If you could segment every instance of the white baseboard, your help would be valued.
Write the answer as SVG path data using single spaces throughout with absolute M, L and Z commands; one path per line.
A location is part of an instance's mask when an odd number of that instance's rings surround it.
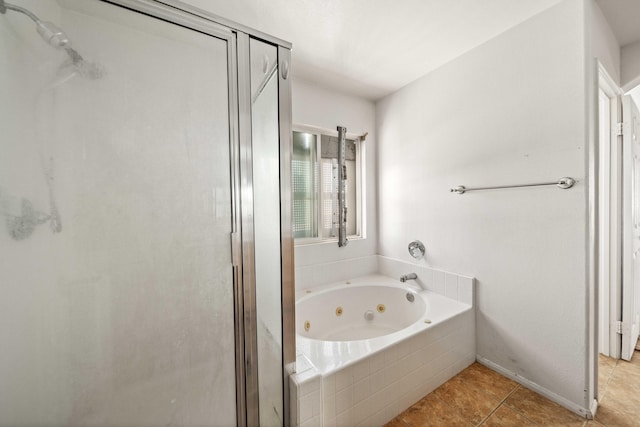
M 594 419 L 595 416 L 597 411 L 598 405 L 598 401 L 595 399 L 594 399 L 591 406 L 590 410 L 590 414 L 586 417 L 589 419 Z
M 581 407 L 581 406 L 523 377 L 489 360 L 478 355 L 476 355 L 476 360 L 481 364 L 513 380 L 558 404 L 575 413 L 587 419 L 593 419 L 597 405 L 597 401 L 596 400 L 589 409 Z

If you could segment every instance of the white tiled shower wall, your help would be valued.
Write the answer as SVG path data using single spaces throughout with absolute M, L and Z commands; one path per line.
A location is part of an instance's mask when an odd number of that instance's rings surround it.
M 414 282 L 408 282 L 410 286 L 418 286 L 462 302 L 474 305 L 474 293 L 473 278 L 427 267 L 378 255 L 373 255 L 333 262 L 295 268 L 296 291 L 302 290 L 325 284 L 376 273 L 399 279 L 401 275 L 409 273 L 417 273 L 418 279 Z
M 401 261 L 386 257 L 378 256 L 378 273 L 394 278 L 400 278 L 400 276 L 409 273 L 416 273 L 418 277 L 415 282 L 408 282 L 410 286 L 417 286 L 416 289 L 423 288 L 462 302 L 467 304 L 474 305 L 474 278 L 417 265 L 412 263 Z
M 354 258 L 338 261 L 298 267 L 295 268 L 295 274 L 296 290 L 306 289 L 321 285 L 326 283 L 330 283 L 376 273 L 378 272 L 378 255 L 371 255 L 362 257 Z
M 292 425 L 305 427 L 316 426 L 375 426 L 384 424 L 475 361 L 475 311 L 471 310 L 423 332 L 330 375 L 322 376 L 303 354 L 297 357 L 297 373 L 290 377 Z M 423 286 L 432 291 L 474 306 L 474 279 L 380 256 L 372 256 L 296 269 L 296 288 L 302 289 L 374 273 L 378 273 L 394 277 L 413 272 L 417 273 L 419 282 L 408 286 Z

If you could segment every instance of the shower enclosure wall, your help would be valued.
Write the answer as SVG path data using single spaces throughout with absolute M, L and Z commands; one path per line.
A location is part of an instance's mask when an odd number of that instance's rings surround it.
M 48 45 L 37 33 L 34 19 L 10 8 L 0 15 L 0 326 L 0 425 L 182 425 L 288 425 L 288 373 L 294 364 L 293 273 L 289 172 L 291 135 L 289 66 L 291 45 L 177 2 L 138 0 L 60 0 L 56 1 L 12 0 L 14 4 L 63 29 L 78 57 Z

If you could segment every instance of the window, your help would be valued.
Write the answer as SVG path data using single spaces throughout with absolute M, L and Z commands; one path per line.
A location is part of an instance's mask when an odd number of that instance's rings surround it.
M 338 143 L 337 132 L 301 129 L 293 131 L 292 180 L 293 194 L 293 231 L 298 243 L 310 243 L 338 239 Z M 364 237 L 362 230 L 362 170 L 363 144 L 360 138 L 348 134 L 345 145 L 346 187 L 345 196 L 347 211 L 347 235 L 351 238 Z

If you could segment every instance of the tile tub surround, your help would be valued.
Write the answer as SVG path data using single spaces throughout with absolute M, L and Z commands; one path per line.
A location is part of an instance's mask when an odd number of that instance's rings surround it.
M 474 305 L 475 297 L 475 278 L 455 273 L 435 269 L 420 265 L 415 262 L 408 262 L 382 256 L 378 256 L 378 269 L 379 273 L 399 280 L 400 276 L 410 273 L 416 273 L 418 277 L 415 281 L 407 282 L 409 286 L 430 290 L 431 291 L 468 304 Z
M 369 345 L 369 352 L 360 352 L 365 340 L 346 342 L 325 342 L 325 346 L 340 353 L 360 353 L 361 359 L 346 363 L 338 356 L 332 358 L 332 362 L 316 361 L 317 367 L 302 352 L 302 346 L 298 343 L 298 372 L 290 377 L 292 424 L 303 426 L 380 426 L 387 422 L 434 389 L 475 361 L 475 312 L 468 304 L 466 309 L 444 321 L 426 325 L 418 332 L 384 348 Z
M 299 267 L 295 267 L 295 279 L 298 296 L 304 291 L 318 286 L 376 273 L 384 275 L 399 281 L 401 275 L 414 272 L 418 275 L 418 280 L 406 283 L 417 290 L 426 289 L 474 306 L 475 290 L 475 279 L 471 277 L 435 269 L 409 262 L 402 261 L 377 255 Z
M 362 257 L 353 258 L 332 262 L 303 266 L 297 266 L 295 269 L 295 276 L 296 290 L 299 291 L 330 283 L 347 280 L 352 278 L 378 273 L 378 261 L 379 257 L 376 255 Z

